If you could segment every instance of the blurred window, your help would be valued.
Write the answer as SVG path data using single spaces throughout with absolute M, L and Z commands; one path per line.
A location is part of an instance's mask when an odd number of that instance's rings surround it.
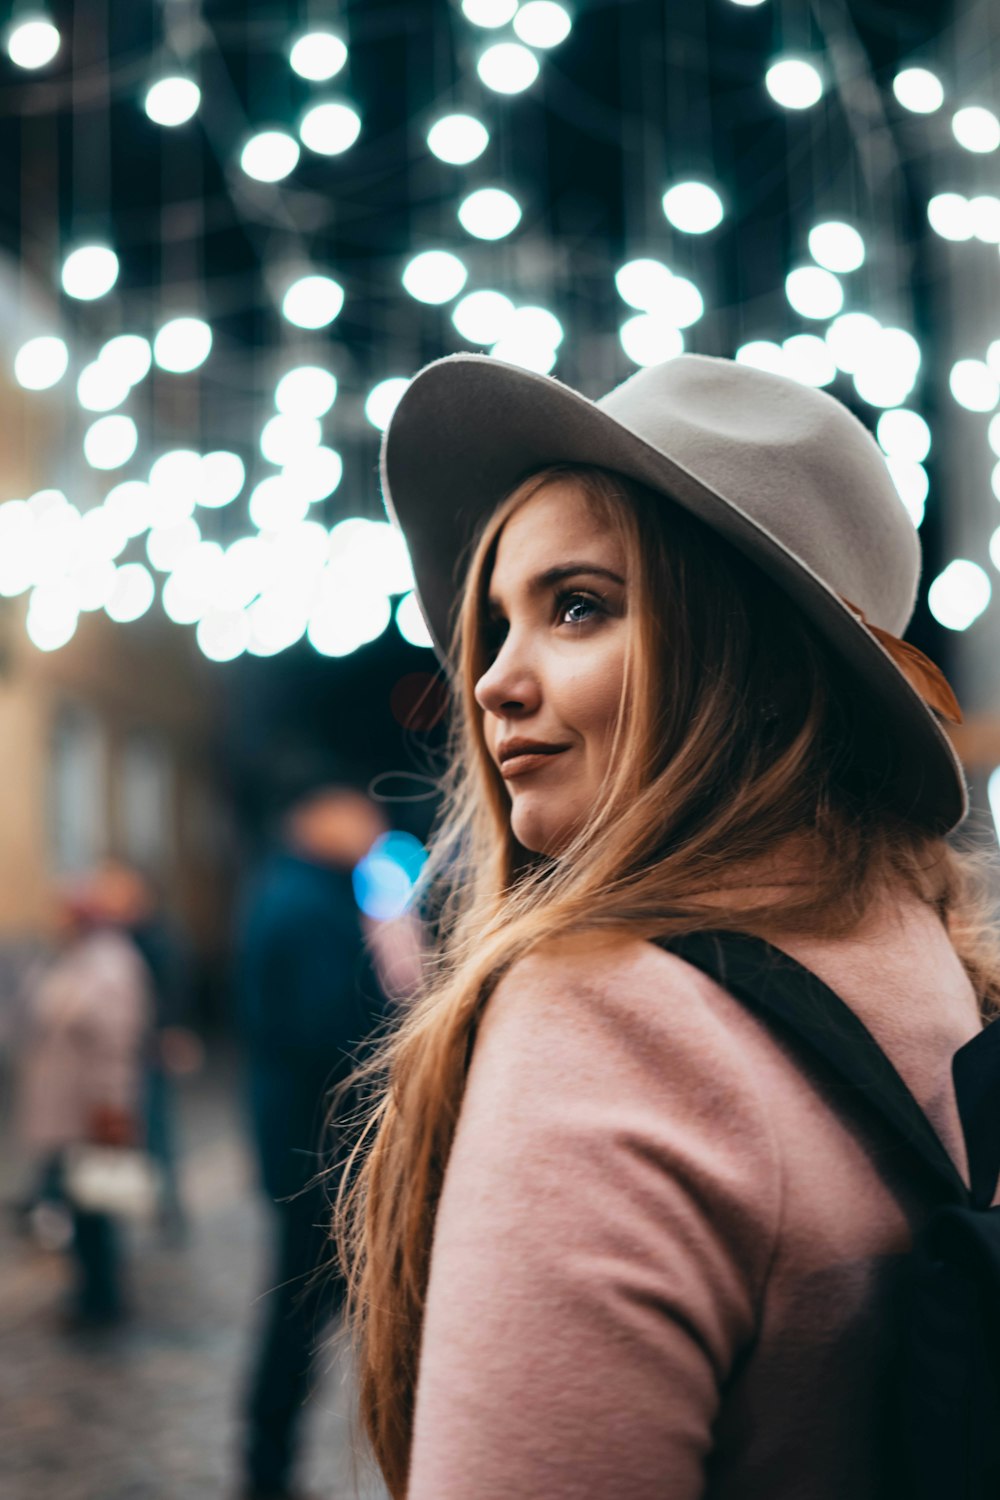
M 91 709 L 78 704 L 64 703 L 57 710 L 51 738 L 49 819 L 51 860 L 58 873 L 70 873 L 87 869 L 104 853 L 107 845 L 107 816 L 106 739 L 98 717 Z
M 123 851 L 127 858 L 144 868 L 161 870 L 167 862 L 171 853 L 172 839 L 174 776 L 169 751 L 161 738 L 147 731 L 129 734 L 124 742 L 121 763 L 120 808 Z

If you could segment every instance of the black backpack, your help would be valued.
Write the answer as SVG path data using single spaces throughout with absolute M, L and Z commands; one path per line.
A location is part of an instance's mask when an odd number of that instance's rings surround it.
M 1000 1024 L 990 1025 L 955 1054 L 952 1074 L 969 1160 L 971 1191 L 965 1184 L 923 1111 L 863 1023 L 827 985 L 793 958 L 760 939 L 734 932 L 710 931 L 655 941 L 711 977 L 745 1006 L 795 1043 L 856 1092 L 859 1112 L 874 1112 L 923 1172 L 934 1205 L 907 1258 L 902 1281 L 905 1309 L 894 1416 L 903 1471 L 888 1493 L 911 1500 L 1000 1500 L 1000 1207 L 990 1207 L 1000 1172 Z

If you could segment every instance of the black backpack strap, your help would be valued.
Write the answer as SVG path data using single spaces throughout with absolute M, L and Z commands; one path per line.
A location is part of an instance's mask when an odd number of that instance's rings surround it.
M 1000 1022 L 993 1022 L 955 1053 L 952 1069 L 958 1106 L 967 1150 L 973 1203 L 978 1208 L 988 1208 L 992 1202 L 1000 1173 Z
M 970 1195 L 956 1167 L 930 1123 L 899 1074 L 861 1020 L 821 979 L 786 953 L 749 934 L 719 930 L 697 932 L 652 940 L 710 976 L 755 1014 L 772 1023 L 826 1063 L 840 1079 L 855 1089 L 931 1172 L 950 1200 L 967 1203 Z M 1000 1152 L 1000 1130 L 995 1144 Z

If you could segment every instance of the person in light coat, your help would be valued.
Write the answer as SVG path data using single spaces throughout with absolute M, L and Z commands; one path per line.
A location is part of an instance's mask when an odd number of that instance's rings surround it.
M 67 1151 L 82 1144 L 131 1145 L 140 1142 L 144 1070 L 153 1017 L 150 976 L 133 942 L 105 921 L 95 894 L 85 881 L 60 892 L 61 948 L 50 963 L 40 968 L 28 986 L 20 1079 L 20 1127 L 24 1147 L 48 1168 L 49 1183 L 63 1190 Z M 82 1326 L 117 1322 L 124 1312 L 120 1231 L 111 1215 L 71 1204 L 73 1225 L 72 1245 L 75 1282 L 69 1318 Z

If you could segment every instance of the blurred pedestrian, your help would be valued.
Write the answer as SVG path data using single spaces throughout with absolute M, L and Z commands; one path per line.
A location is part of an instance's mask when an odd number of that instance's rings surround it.
M 86 1169 L 93 1189 L 94 1168 L 105 1175 L 110 1160 L 116 1193 L 122 1179 L 114 1170 L 115 1156 L 141 1144 L 143 1063 L 153 1019 L 148 969 L 133 943 L 106 920 L 92 885 L 85 881 L 63 887 L 59 894 L 59 952 L 37 973 L 26 994 L 25 1038 L 20 1061 L 20 1122 L 25 1145 L 38 1156 L 50 1196 L 65 1198 L 71 1211 L 74 1282 L 67 1320 L 72 1327 L 95 1328 L 118 1322 L 126 1310 L 123 1290 L 121 1231 L 114 1212 L 76 1194 L 73 1181 Z M 100 1147 L 112 1151 L 111 1157 L 100 1156 Z
M 355 900 L 351 872 L 386 828 L 381 813 L 365 795 L 344 785 L 316 787 L 294 803 L 284 816 L 279 848 L 263 865 L 244 902 L 239 935 L 239 992 L 241 1028 L 247 1049 L 251 1120 L 262 1185 L 275 1213 L 274 1267 L 269 1276 L 262 1331 L 246 1396 L 245 1496 L 259 1498 L 290 1496 L 299 1425 L 318 1341 L 341 1306 L 345 1289 L 329 1263 L 330 1177 L 318 1185 L 316 1174 L 340 1159 L 343 1134 L 354 1100 L 340 1096 L 338 1118 L 325 1124 L 332 1092 L 343 1083 L 387 1012 L 389 991 L 402 991 L 414 978 L 415 947 L 406 923 L 367 924 Z
M 176 1243 L 186 1236 L 188 1224 L 181 1188 L 177 1131 L 175 1079 L 197 1071 L 203 1059 L 203 1047 L 189 1023 L 192 1007 L 190 963 L 183 935 L 168 917 L 154 881 L 145 871 L 119 858 L 106 858 L 93 876 L 97 898 L 106 917 L 130 937 L 149 968 L 152 990 L 154 1032 L 146 1059 L 143 1096 L 147 1149 L 157 1169 L 158 1216 L 162 1231 Z

